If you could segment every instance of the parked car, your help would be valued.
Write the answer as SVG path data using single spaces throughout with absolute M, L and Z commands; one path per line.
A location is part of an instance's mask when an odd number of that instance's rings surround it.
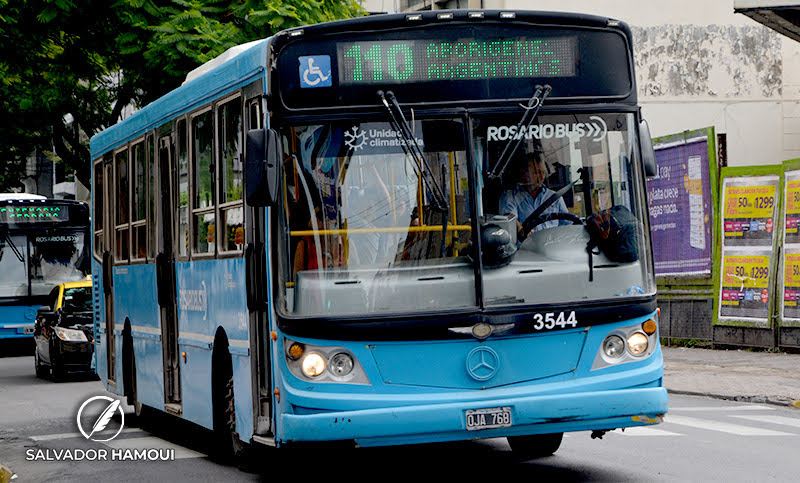
M 54 380 L 59 380 L 69 372 L 94 372 L 94 351 L 92 281 L 86 281 L 63 283 L 55 286 L 48 296 L 48 304 L 38 308 L 34 331 L 35 349 L 35 368 L 37 377 L 45 377 L 49 375 Z

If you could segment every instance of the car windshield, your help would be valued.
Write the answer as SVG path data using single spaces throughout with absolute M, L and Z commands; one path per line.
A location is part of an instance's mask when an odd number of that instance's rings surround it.
M 19 235 L 7 235 L 0 233 L 0 297 L 6 297 L 27 296 L 29 288 L 28 283 L 25 260 L 26 256 L 26 240 L 25 236 Z
M 65 289 L 63 297 L 62 310 L 67 313 L 80 312 L 89 312 L 93 310 L 92 293 L 91 287 L 76 287 Z
M 88 272 L 88 262 L 84 244 L 84 233 L 75 231 L 52 231 L 45 233 L 33 233 L 28 235 L 29 249 L 29 258 L 28 263 L 31 282 L 31 295 L 45 295 L 56 284 L 84 279 Z
M 481 117 L 473 121 L 474 157 L 484 175 L 480 188 L 484 302 L 486 306 L 516 304 L 545 304 L 604 299 L 654 293 L 655 287 L 649 266 L 641 187 L 635 124 L 633 114 L 598 114 L 540 115 L 530 127 L 518 127 L 519 114 Z M 495 169 L 508 144 L 520 140 L 518 148 L 503 169 Z
M 468 202 L 469 186 L 463 123 L 452 119 L 418 119 L 409 123 L 414 140 L 401 138 L 388 122 L 349 122 L 296 126 L 283 131 L 284 152 L 290 153 L 284 165 L 284 195 L 282 255 L 283 309 L 290 314 L 306 316 L 365 314 L 476 306 L 474 268 L 467 252 L 471 236 Z M 408 143 L 418 143 L 424 155 L 423 161 L 408 154 Z M 445 207 L 437 207 L 435 192 L 445 193 Z

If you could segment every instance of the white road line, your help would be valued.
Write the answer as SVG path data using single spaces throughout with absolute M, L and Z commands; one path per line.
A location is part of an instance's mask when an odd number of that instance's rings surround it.
M 668 412 L 676 411 L 685 412 L 717 412 L 740 411 L 754 411 L 761 410 L 774 411 L 776 408 L 764 405 L 744 405 L 740 406 L 724 406 L 702 407 L 670 407 Z
M 61 433 L 59 434 L 41 435 L 35 436 L 31 436 L 30 439 L 37 441 L 47 441 L 64 439 L 77 438 L 85 438 L 81 433 Z M 133 433 L 142 432 L 142 430 L 138 428 L 126 428 L 121 431 L 121 433 Z M 98 435 L 108 433 L 111 431 L 104 431 L 97 433 Z
M 717 431 L 744 436 L 793 436 L 793 434 L 754 427 L 744 426 L 706 419 L 695 418 L 668 414 L 665 417 L 665 423 L 671 424 L 675 424 L 708 430 Z
M 612 434 L 617 434 L 625 436 L 637 436 L 635 437 L 644 436 L 685 436 L 682 434 L 673 432 L 653 427 L 645 426 L 626 427 L 623 432 L 621 429 L 614 430 Z
M 764 416 L 746 415 L 736 415 L 733 417 L 750 420 L 762 423 L 769 424 L 789 426 L 800 428 L 800 419 L 792 418 L 782 416 L 762 415 Z
M 183 447 L 153 436 L 147 436 L 143 437 L 117 439 L 102 443 L 114 449 L 129 449 L 133 450 L 138 449 L 174 449 L 175 453 L 175 459 L 181 459 L 203 457 L 206 455 L 187 448 Z

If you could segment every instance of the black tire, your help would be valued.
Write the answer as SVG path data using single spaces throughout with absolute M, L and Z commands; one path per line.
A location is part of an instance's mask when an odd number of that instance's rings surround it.
M 563 437 L 563 433 L 553 433 L 551 434 L 545 434 L 509 437 L 507 439 L 510 446 L 513 452 L 523 458 L 528 459 L 540 458 L 553 455 L 560 447 Z
M 51 382 L 61 382 L 64 378 L 66 374 L 63 368 L 59 367 L 55 361 L 51 359 L 51 364 L 49 370 L 49 374 Z
M 44 379 L 49 375 L 49 369 L 40 363 L 38 348 L 35 351 L 35 369 L 36 377 Z
M 245 451 L 245 446 L 236 432 L 235 402 L 232 369 L 230 355 L 226 353 L 225 360 L 215 368 L 218 372 L 216 376 L 216 384 L 212 384 L 213 393 L 214 444 L 212 450 L 212 457 L 220 462 L 229 463 L 237 463 L 243 460 Z

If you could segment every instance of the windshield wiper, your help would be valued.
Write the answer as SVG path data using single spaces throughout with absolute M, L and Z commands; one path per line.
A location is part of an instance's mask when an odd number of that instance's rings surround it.
M 8 231 L 4 231 L 4 232 L 0 234 L 0 241 L 5 241 L 12 250 L 19 262 L 24 263 L 24 257 L 14 243 L 9 234 Z M 2 259 L 2 250 L 0 250 L 0 259 Z
M 380 89 L 377 93 L 389 114 L 391 123 L 400 141 L 401 146 L 406 154 L 413 159 L 419 176 L 432 195 L 433 209 L 440 212 L 442 217 L 442 240 L 440 254 L 441 258 L 445 258 L 447 243 L 448 207 L 446 197 L 440 185 L 436 179 L 422 152 L 393 92 L 389 91 L 385 93 Z
M 418 173 L 425 184 L 432 194 L 433 200 L 433 208 L 445 214 L 447 213 L 448 209 L 446 198 L 441 187 L 432 173 L 432 171 L 426 160 L 400 107 L 392 91 L 385 92 L 379 90 L 377 93 L 390 115 L 391 123 L 395 130 L 400 141 L 401 146 L 407 155 L 413 159 L 417 168 Z
M 529 100 L 526 106 L 523 106 L 525 111 L 516 128 L 516 135 L 511 137 L 506 144 L 503 151 L 492 169 L 488 174 L 489 180 L 499 179 L 505 171 L 512 157 L 517 150 L 524 136 L 520 135 L 520 128 L 524 125 L 527 130 L 537 115 L 545 99 L 552 90 L 551 86 L 546 84 L 545 86 L 537 85 L 533 95 Z

